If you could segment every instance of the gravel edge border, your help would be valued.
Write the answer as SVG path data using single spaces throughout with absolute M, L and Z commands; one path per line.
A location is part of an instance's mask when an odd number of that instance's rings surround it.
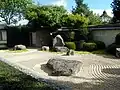
M 34 78 L 38 80 L 39 81 L 43 82 L 51 86 L 52 87 L 53 87 L 57 90 L 72 90 L 72 87 L 69 87 L 64 85 L 60 85 L 56 83 L 55 82 L 54 80 L 50 79 L 41 78 L 39 73 L 35 72 L 35 71 L 24 66 L 20 64 L 16 64 L 11 62 L 6 59 L 0 57 L 0 61 L 1 61 L 15 68 L 16 69 L 17 69 L 22 72 L 28 75 L 29 75 Z

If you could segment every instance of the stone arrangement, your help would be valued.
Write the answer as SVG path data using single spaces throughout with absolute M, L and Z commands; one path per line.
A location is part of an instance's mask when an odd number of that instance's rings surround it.
M 24 45 L 15 45 L 13 49 L 14 50 L 26 50 L 26 46 Z
M 62 37 L 60 36 L 62 35 L 57 35 L 53 40 L 53 47 L 54 51 L 59 52 L 67 52 L 69 49 L 63 45 L 65 45 L 65 43 Z
M 68 55 L 74 55 L 74 50 L 69 49 L 66 54 L 66 55 L 70 56 Z
M 42 50 L 45 51 L 49 51 L 49 46 L 42 46 Z
M 63 38 L 62 39 L 61 35 L 57 35 L 53 40 L 53 47 L 59 46 L 63 47 L 65 44 Z
M 51 60 L 50 58 L 46 65 L 52 72 L 51 75 L 56 76 L 69 76 L 73 74 L 75 74 L 80 71 L 80 68 L 82 64 L 80 61 L 66 59 L 56 58 L 52 58 Z
M 120 58 L 120 48 L 116 48 L 116 57 L 119 58 Z
M 67 52 L 69 49 L 67 47 L 63 47 L 58 46 L 54 47 L 54 50 L 57 52 Z

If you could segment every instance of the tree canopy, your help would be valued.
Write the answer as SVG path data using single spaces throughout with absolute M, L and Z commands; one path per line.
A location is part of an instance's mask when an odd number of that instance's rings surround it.
M 120 0 L 113 0 L 112 4 L 111 5 L 113 9 L 112 9 L 114 17 L 113 15 L 113 21 L 114 23 L 119 22 L 120 22 Z
M 33 26 L 31 27 L 38 27 L 42 26 L 47 27 L 45 26 L 52 28 L 58 28 L 64 26 L 77 28 L 87 25 L 88 21 L 88 19 L 83 16 L 77 14 L 73 15 L 74 14 L 68 14 L 66 8 L 65 10 L 63 6 L 50 6 L 46 5 L 48 6 L 37 6 L 29 7 L 26 14 L 26 20 L 27 18 L 30 22 L 28 23 Z
M 88 16 L 90 12 L 88 6 L 88 5 L 83 3 L 83 0 L 75 0 L 76 6 L 77 7 L 73 8 L 72 13 L 74 14 L 78 13 L 77 14 L 85 15 L 83 16 Z
M 20 21 L 23 16 L 23 12 L 24 14 L 28 5 L 29 7 L 29 4 L 32 4 L 32 0 L 0 0 L 0 5 L 1 3 L 0 8 L 0 16 L 2 19 L 2 21 L 5 21 L 7 25 L 9 25 L 13 23 L 15 23 L 19 21 Z
M 74 28 L 87 27 L 88 23 L 88 18 L 85 17 L 81 15 L 77 14 L 71 14 L 63 16 L 61 20 L 62 20 L 61 24 L 62 22 L 62 26 L 73 27 Z
M 67 12 L 64 8 L 63 6 L 47 6 L 43 5 L 45 6 L 37 6 L 29 7 L 27 10 L 26 16 L 25 14 L 26 20 L 27 18 L 34 27 L 46 26 L 51 27 L 55 27 L 60 26 L 60 21 L 61 17 L 67 13 Z
M 73 8 L 72 13 L 75 14 L 76 14 L 76 13 L 84 16 L 88 18 L 89 20 L 88 24 L 91 25 L 95 25 L 102 24 L 102 20 L 99 15 L 92 13 L 94 12 L 90 10 L 87 4 L 84 3 L 83 0 L 75 0 L 76 6 L 77 7 Z

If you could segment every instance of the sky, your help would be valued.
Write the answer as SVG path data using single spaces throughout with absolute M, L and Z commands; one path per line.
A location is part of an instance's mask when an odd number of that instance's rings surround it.
M 108 15 L 112 16 L 112 11 L 111 4 L 113 0 L 84 0 L 84 3 L 89 5 L 88 6 L 92 11 L 93 9 L 93 12 L 101 15 L 104 10 L 106 10 L 108 14 Z M 75 7 L 75 0 L 36 0 L 36 2 L 40 3 L 38 4 L 46 5 L 50 4 L 54 5 L 58 5 L 58 6 L 62 5 L 70 12 L 72 9 L 72 7 Z
M 88 5 L 88 6 L 93 12 L 98 14 L 101 15 L 102 14 L 105 9 L 107 13 L 107 14 L 112 17 L 113 15 L 112 16 L 112 11 L 111 4 L 113 0 L 84 0 L 84 3 Z M 73 6 L 74 8 L 75 6 L 75 0 L 34 0 L 36 3 L 44 5 L 56 5 L 60 6 L 62 5 L 69 11 L 67 12 L 71 12 Z M 28 20 L 22 20 L 17 23 L 19 26 L 19 24 L 23 25 L 28 23 Z

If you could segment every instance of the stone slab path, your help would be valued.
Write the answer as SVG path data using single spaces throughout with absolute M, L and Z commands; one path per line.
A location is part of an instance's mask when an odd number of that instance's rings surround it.
M 5 59 L 5 62 L 12 63 L 12 64 L 21 67 L 24 71 L 28 71 L 26 72 L 35 76 L 37 76 L 37 78 L 42 78 L 46 80 L 49 80 L 58 84 L 64 85 L 69 87 L 73 90 L 120 90 L 120 59 L 117 59 L 113 56 L 100 55 L 90 54 L 79 55 L 69 56 L 63 56 L 60 54 L 51 53 L 47 52 L 43 52 L 34 50 L 35 51 L 31 50 L 29 53 L 23 52 L 25 53 L 16 54 L 18 53 L 0 52 L 0 57 Z M 77 60 L 82 62 L 83 64 L 81 68 L 80 72 L 75 75 L 69 76 L 70 77 L 62 76 L 49 76 L 47 72 L 48 72 L 45 67 L 43 67 L 50 58 L 52 58 L 53 57 L 57 57 L 66 58 L 66 59 L 68 58 L 72 60 Z

